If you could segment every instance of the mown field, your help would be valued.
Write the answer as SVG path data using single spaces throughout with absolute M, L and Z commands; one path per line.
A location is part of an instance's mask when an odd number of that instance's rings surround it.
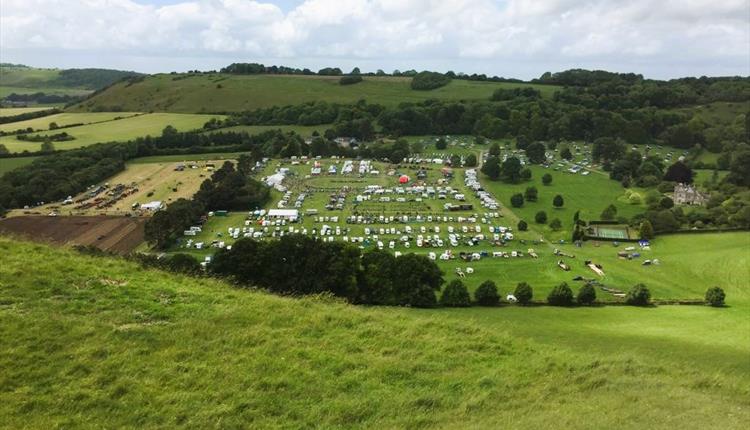
M 23 107 L 19 108 L 0 108 L 0 117 L 3 117 L 19 115 L 26 113 L 35 112 L 37 111 L 49 109 L 49 107 Z
M 88 121 L 95 117 L 108 118 L 113 120 L 33 134 L 41 136 L 63 132 L 75 137 L 74 141 L 54 142 L 55 149 L 71 149 L 102 142 L 119 141 L 125 141 L 149 135 L 155 136 L 160 134 L 166 126 L 170 125 L 181 131 L 200 129 L 209 119 L 220 116 L 210 115 L 152 113 L 128 117 L 126 113 L 68 113 L 60 114 L 73 123 Z M 10 152 L 39 151 L 41 142 L 30 142 L 18 140 L 15 136 L 0 137 L 0 143 L 4 144 Z M 51 117 L 46 117 L 35 121 L 42 126 L 48 126 Z M 19 123 L 4 124 L 5 128 L 14 129 Z M 115 121 L 116 117 L 124 117 Z
M 240 111 L 273 106 L 293 105 L 313 101 L 323 101 L 341 103 L 353 103 L 364 98 L 368 102 L 393 106 L 403 102 L 417 102 L 429 99 L 453 99 L 457 100 L 488 99 L 495 89 L 532 86 L 541 90 L 546 97 L 550 97 L 557 87 L 540 85 L 505 83 L 474 82 L 455 80 L 448 85 L 431 91 L 415 91 L 410 88 L 410 78 L 365 77 L 363 82 L 355 85 L 340 86 L 338 77 L 269 75 L 172 75 L 163 74 L 151 76 L 135 84 L 119 83 L 73 108 L 78 111 L 99 110 L 148 111 L 194 113 Z
M 167 204 L 181 198 L 191 198 L 198 190 L 200 185 L 212 174 L 205 169 L 205 162 L 201 162 L 199 168 L 188 168 L 181 171 L 174 170 L 177 163 L 150 162 L 145 163 L 129 163 L 124 171 L 107 179 L 106 183 L 112 188 L 119 184 L 137 189 L 128 195 L 117 200 L 115 204 L 105 208 L 76 208 L 77 204 L 67 205 L 62 205 L 58 202 L 35 207 L 34 211 L 44 215 L 54 212 L 64 215 L 80 215 L 84 216 L 101 215 L 134 215 L 132 207 L 135 203 L 144 204 L 153 201 L 160 201 Z M 74 200 L 84 199 L 90 201 L 87 191 L 74 196 Z M 10 212 L 9 216 L 22 216 L 26 211 L 18 209 Z M 212 163 L 219 166 L 222 161 L 216 160 Z M 96 197 L 106 197 L 107 193 L 103 193 Z
M 66 112 L 23 121 L 12 122 L 0 125 L 0 131 L 9 132 L 15 131 L 21 129 L 31 128 L 36 131 L 44 131 L 49 130 L 50 124 L 54 122 L 59 127 L 64 127 L 75 124 L 80 124 L 84 125 L 101 122 L 110 121 L 117 119 L 127 118 L 140 114 L 136 112 L 107 112 L 85 113 L 68 113 Z M 55 132 L 67 131 L 67 129 L 63 129 Z
M 687 307 L 566 309 L 505 307 L 493 309 L 431 310 L 355 307 L 328 300 L 283 298 L 235 288 L 214 280 L 198 280 L 140 268 L 134 264 L 0 238 L 3 260 L 0 270 L 0 419 L 10 428 L 93 427 L 174 427 L 473 428 L 505 427 L 534 429 L 541 428 L 742 428 L 750 419 L 748 308 L 746 284 L 728 288 L 730 308 Z

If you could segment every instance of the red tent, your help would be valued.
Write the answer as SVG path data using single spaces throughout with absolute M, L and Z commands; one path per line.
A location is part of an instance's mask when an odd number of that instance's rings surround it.
M 409 177 L 405 175 L 401 175 L 399 179 L 399 183 L 402 184 L 407 184 L 405 183 L 409 182 Z

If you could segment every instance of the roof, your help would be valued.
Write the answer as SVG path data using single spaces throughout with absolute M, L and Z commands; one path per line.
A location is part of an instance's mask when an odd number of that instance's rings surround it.
M 151 202 L 140 205 L 141 209 L 156 210 L 161 208 L 162 206 L 162 202 L 160 201 L 151 201 Z
M 273 217 L 285 217 L 294 218 L 298 217 L 299 213 L 298 209 L 270 209 L 268 212 L 268 216 Z

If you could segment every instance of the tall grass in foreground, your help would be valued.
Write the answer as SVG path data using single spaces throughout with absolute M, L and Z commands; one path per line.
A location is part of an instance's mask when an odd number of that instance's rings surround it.
M 473 323 L 413 309 L 356 307 L 321 298 L 290 299 L 235 288 L 214 280 L 199 280 L 148 270 L 122 260 L 83 256 L 72 252 L 0 238 L 0 423 L 9 428 L 103 427 L 286 428 L 314 427 L 329 428 L 737 428 L 750 419 L 750 404 L 745 375 L 734 381 L 732 375 L 700 373 L 623 353 L 600 356 L 542 345 Z M 553 318 L 537 324 L 555 324 Z

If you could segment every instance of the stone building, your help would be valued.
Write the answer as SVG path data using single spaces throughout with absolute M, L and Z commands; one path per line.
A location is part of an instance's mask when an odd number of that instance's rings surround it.
M 707 196 L 699 191 L 691 185 L 679 183 L 674 187 L 673 199 L 674 203 L 680 205 L 703 205 L 707 200 Z

